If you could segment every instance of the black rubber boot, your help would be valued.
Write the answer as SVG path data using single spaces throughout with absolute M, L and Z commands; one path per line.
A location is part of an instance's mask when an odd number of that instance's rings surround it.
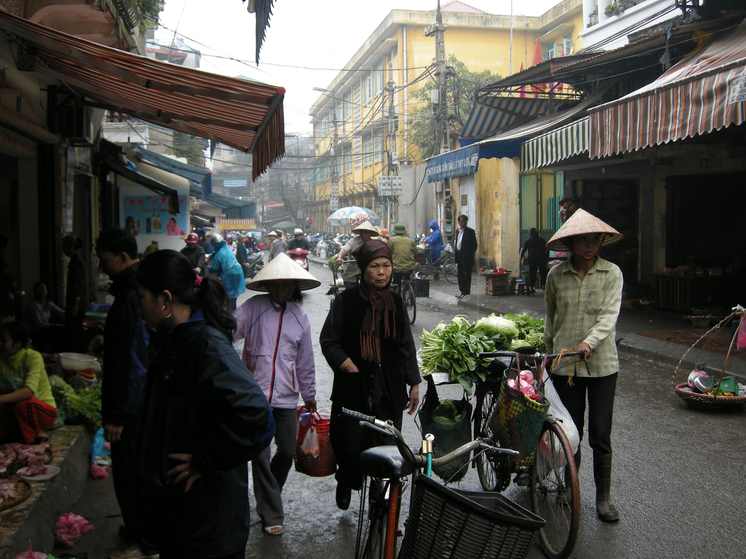
M 619 513 L 610 500 L 611 471 L 612 465 L 612 454 L 602 454 L 594 452 L 594 476 L 596 487 L 596 503 L 599 519 L 605 522 L 617 522 L 620 518 Z

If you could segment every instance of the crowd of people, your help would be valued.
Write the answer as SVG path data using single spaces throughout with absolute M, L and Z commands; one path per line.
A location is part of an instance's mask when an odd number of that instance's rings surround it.
M 401 222 L 382 232 L 366 220 L 353 228 L 354 237 L 343 246 L 335 262 L 345 265 L 344 290 L 336 297 L 316 340 L 302 304 L 302 292 L 320 286 L 320 282 L 285 254 L 294 248 L 310 249 L 302 230 L 296 228 L 288 242 L 281 231 L 268 232 L 267 263 L 254 278 L 245 279 L 243 268 L 256 246 L 254 236 L 188 233 L 182 251 L 162 249 L 139 254 L 136 236 L 125 227 L 104 231 L 94 243 L 100 270 L 109 277 L 112 302 L 103 331 L 102 417 L 104 437 L 111 447 L 114 488 L 123 517 L 122 545 L 108 555 L 112 559 L 140 557 L 237 559 L 243 557 L 249 532 L 248 465 L 251 461 L 252 485 L 262 529 L 268 536 L 281 536 L 285 520 L 282 493 L 292 465 L 298 430 L 299 407 L 317 413 L 315 342 L 332 372 L 330 437 L 337 463 L 336 506 L 345 511 L 364 481 L 358 461 L 361 451 L 382 442 L 378 435 L 340 417 L 343 406 L 402 426 L 404 410 L 411 416 L 419 405 L 420 376 L 413 337 L 402 300 L 389 286 L 412 272 L 421 250 Z M 523 249 L 545 288 L 546 322 L 544 336 L 548 354 L 565 347 L 586 351 L 588 366 L 564 368 L 553 374 L 556 388 L 583 437 L 587 404 L 589 442 L 592 449 L 599 519 L 612 523 L 620 517 L 610 498 L 611 462 L 611 426 L 618 365 L 614 332 L 621 302 L 622 276 L 618 267 L 598 256 L 598 249 L 622 238 L 616 230 L 580 209 L 545 243 L 534 230 Z M 64 310 L 49 301 L 45 283 L 38 282 L 24 315 L 28 326 L 16 320 L 8 299 L 16 288 L 0 249 L 0 277 L 5 297 L 0 299 L 0 376 L 17 376 L 21 382 L 14 390 L 0 395 L 0 438 L 34 444 L 46 441 L 57 414 L 42 351 L 56 351 L 56 343 L 79 344 L 89 298 L 79 239 L 66 235 L 61 246 L 69 261 Z M 453 240 L 461 298 L 469 294 L 477 244 L 475 231 L 467 226 L 468 216 L 460 215 Z M 548 250 L 568 251 L 570 259 L 546 273 L 538 257 Z M 431 259 L 440 258 L 444 240 L 435 220 L 427 243 Z M 237 307 L 237 300 L 245 289 L 260 292 Z M 232 344 L 244 342 L 240 358 Z

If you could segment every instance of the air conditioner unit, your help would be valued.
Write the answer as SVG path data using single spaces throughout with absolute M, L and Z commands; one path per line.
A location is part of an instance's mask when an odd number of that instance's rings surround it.
M 57 111 L 54 118 L 55 124 L 55 132 L 61 136 L 67 138 L 72 144 L 83 145 L 92 145 L 94 135 L 93 128 L 93 109 L 82 104 L 78 103 L 64 103 Z

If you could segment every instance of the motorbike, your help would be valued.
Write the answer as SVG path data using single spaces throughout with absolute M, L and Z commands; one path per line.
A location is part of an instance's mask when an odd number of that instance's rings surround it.
M 263 265 L 263 254 L 260 252 L 248 255 L 246 264 L 243 266 L 244 274 L 245 279 L 251 279 L 262 269 Z
M 305 249 L 300 248 L 296 248 L 288 251 L 290 258 L 297 264 L 301 266 L 304 270 L 308 271 L 308 260 L 307 256 L 309 251 Z

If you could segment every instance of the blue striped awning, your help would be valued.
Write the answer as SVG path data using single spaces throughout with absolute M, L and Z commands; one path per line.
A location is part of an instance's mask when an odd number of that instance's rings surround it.
M 571 123 L 527 141 L 521 145 L 521 172 L 526 172 L 534 169 L 541 168 L 578 154 L 589 151 L 590 117 L 588 116 L 580 120 Z
M 538 115 L 547 114 L 550 100 L 546 98 L 520 97 L 484 97 L 475 99 L 473 107 L 461 133 L 460 140 L 480 140 L 496 134 L 507 129 L 518 125 Z

